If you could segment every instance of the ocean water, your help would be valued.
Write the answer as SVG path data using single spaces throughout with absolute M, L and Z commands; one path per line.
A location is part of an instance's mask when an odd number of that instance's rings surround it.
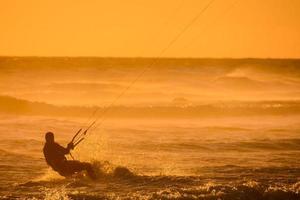
M 153 66 L 153 58 L 82 58 L 0 57 L 0 199 L 123 199 L 191 199 L 214 200 L 295 200 L 300 198 L 300 59 L 159 59 Z M 112 107 L 112 111 L 107 113 L 101 126 L 91 128 L 85 139 L 72 153 L 75 159 L 92 163 L 99 176 L 98 180 L 93 181 L 81 174 L 71 178 L 63 178 L 53 171 L 47 166 L 42 153 L 45 132 L 50 131 L 55 133 L 56 141 L 65 147 L 76 132 L 90 123 L 98 116 L 102 122 L 101 117 L 107 107 L 139 76 L 140 77 Z M 92 116 L 97 107 L 98 112 Z
M 102 172 L 98 180 L 94 181 L 88 179 L 84 175 L 66 179 L 53 172 L 45 163 L 42 152 L 44 141 L 44 132 L 49 131 L 55 132 L 57 142 L 65 146 L 79 128 L 84 127 L 89 123 L 88 119 L 37 116 L 7 115 L 0 116 L 0 199 L 201 199 L 205 200 L 258 199 L 300 199 L 300 116 L 242 116 L 234 117 L 179 119 L 173 118 L 155 119 L 151 118 L 145 119 L 109 119 L 96 129 L 91 129 L 86 138 L 72 153 L 77 160 L 93 162 L 96 169 Z

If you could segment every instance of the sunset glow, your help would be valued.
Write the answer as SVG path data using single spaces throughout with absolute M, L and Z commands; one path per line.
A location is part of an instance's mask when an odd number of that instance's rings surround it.
M 34 0 L 1 0 L 0 5 L 0 55 L 17 56 L 97 56 L 104 57 L 108 56 L 119 57 L 154 57 L 158 56 L 169 57 L 255 57 L 290 58 L 300 58 L 300 2 L 296 0 L 229 0 L 215 1 L 205 13 L 199 19 L 178 41 L 175 45 L 163 55 L 158 54 L 208 2 L 208 0 L 162 0 L 143 1 L 133 0 L 124 1 L 120 0 L 102 1 L 88 0 L 67 1 L 49 0 L 42 1 Z
M 185 199 L 206 200 L 300 200 L 300 0 L 47 0 L 0 0 L 0 199 L 69 200 L 181 200 Z

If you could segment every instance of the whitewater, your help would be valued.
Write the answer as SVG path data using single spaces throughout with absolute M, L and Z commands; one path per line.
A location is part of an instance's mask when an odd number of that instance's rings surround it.
M 94 163 L 100 175 L 98 181 L 93 181 L 83 176 L 65 179 L 54 172 L 46 165 L 42 152 L 44 141 L 44 132 L 51 131 L 55 132 L 57 142 L 65 147 L 75 132 L 87 122 L 83 119 L 57 118 L 30 116 L 4 116 L 0 118 L 1 141 L 0 146 L 0 199 L 7 199 L 300 199 L 300 163 L 299 158 L 300 152 L 299 117 L 288 117 L 273 116 L 265 117 L 247 117 L 191 119 L 166 119 L 162 120 L 148 119 L 112 119 L 108 121 L 106 126 L 92 131 L 83 143 L 74 150 L 73 155 L 77 159 Z

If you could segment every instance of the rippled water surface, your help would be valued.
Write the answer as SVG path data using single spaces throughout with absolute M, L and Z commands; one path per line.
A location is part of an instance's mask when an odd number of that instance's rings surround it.
M 103 126 L 91 131 L 86 139 L 72 154 L 76 159 L 93 162 L 99 172 L 104 172 L 96 182 L 82 176 L 74 178 L 64 179 L 47 167 L 42 154 L 44 132 L 53 131 L 56 135 L 56 141 L 65 146 L 80 127 L 85 125 L 86 121 L 79 119 L 51 118 L 41 117 L 1 116 L 0 121 L 0 198 L 5 199 L 149 199 L 300 199 L 300 128 L 299 117 L 244 117 L 192 119 L 165 119 L 159 120 L 147 119 L 139 120 L 109 119 Z

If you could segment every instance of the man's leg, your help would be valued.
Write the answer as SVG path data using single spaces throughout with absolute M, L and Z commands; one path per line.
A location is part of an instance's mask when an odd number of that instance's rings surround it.
M 65 169 L 66 173 L 71 174 L 73 174 L 77 172 L 82 172 L 80 171 L 86 170 L 90 178 L 95 179 L 96 177 L 93 169 L 91 164 L 86 162 L 83 162 L 72 160 L 65 162 Z

